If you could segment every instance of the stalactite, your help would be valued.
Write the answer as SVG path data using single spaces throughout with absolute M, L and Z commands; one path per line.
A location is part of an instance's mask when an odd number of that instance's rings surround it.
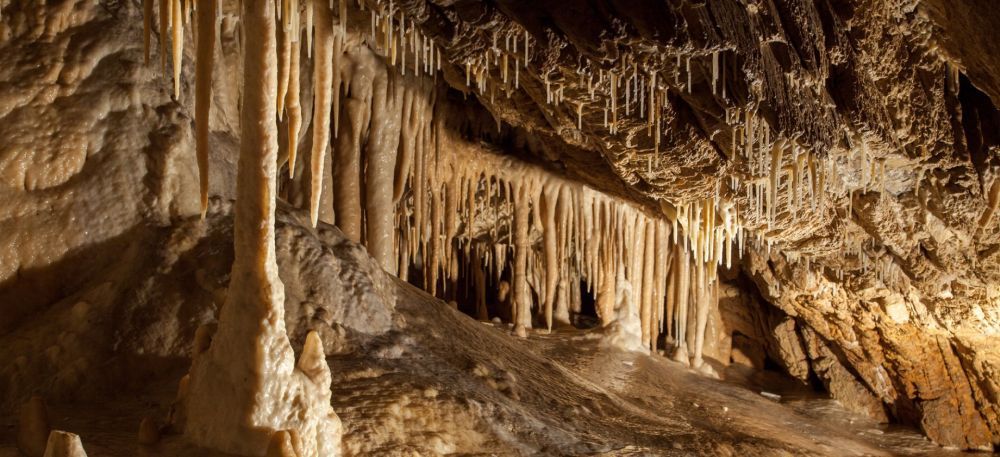
M 400 122 L 395 120 L 401 108 L 402 91 L 397 90 L 393 73 L 380 73 L 373 82 L 372 94 L 371 129 L 366 148 L 366 164 L 365 171 L 367 236 L 366 240 L 369 251 L 379 264 L 387 271 L 395 274 L 395 265 L 392 254 L 393 215 L 393 193 L 389 191 L 393 187 L 394 171 L 400 135 Z
M 678 259 L 677 263 L 678 269 L 675 286 L 676 293 L 675 300 L 675 319 L 676 325 L 674 334 L 676 343 L 676 348 L 673 359 L 684 364 L 688 364 L 687 338 L 688 304 L 690 300 L 691 258 L 690 252 L 687 244 L 682 243 L 676 247 Z
M 547 329 L 551 331 L 553 320 L 553 311 L 556 293 L 557 283 L 559 279 L 560 269 L 557 249 L 556 216 L 556 198 L 558 198 L 558 189 L 546 188 L 542 195 L 542 200 L 540 205 L 542 214 L 544 263 L 545 263 L 545 291 L 544 300 L 545 318 Z
M 180 80 L 183 52 L 184 22 L 181 9 L 181 0 L 171 0 L 172 22 L 171 26 L 172 36 L 172 52 L 174 100 L 179 100 L 180 96 Z
M 425 288 L 432 296 L 437 296 L 440 268 L 442 261 L 442 250 L 441 236 L 443 220 L 443 194 L 445 190 L 440 185 L 437 161 L 428 167 L 428 178 L 430 198 L 429 242 L 427 248 L 429 252 L 425 257 L 424 275 L 426 279 Z
M 458 195 L 460 191 L 459 180 L 452 163 L 448 163 L 443 165 L 446 170 L 445 178 L 448 183 L 443 188 L 443 229 L 441 258 L 443 262 L 444 278 L 444 287 L 443 292 L 447 293 L 449 284 L 457 277 L 457 262 L 455 254 L 455 248 L 454 238 L 457 231 L 458 215 Z
M 655 346 L 655 340 L 652 340 L 653 305 L 654 279 L 656 255 L 654 251 L 656 247 L 655 238 L 655 224 L 642 216 L 641 226 L 643 251 L 635 254 L 643 256 L 642 265 L 642 271 L 640 299 L 640 318 L 642 325 L 642 341 L 644 347 Z
M 316 24 L 315 35 L 316 45 L 316 55 L 313 62 L 313 85 L 314 91 L 313 114 L 313 137 L 310 164 L 311 173 L 310 200 L 310 220 L 313 226 L 317 224 L 319 217 L 321 196 L 323 185 L 324 162 L 329 141 L 330 114 L 332 101 L 331 90 L 333 75 L 332 63 L 334 51 L 334 42 L 331 13 L 326 0 L 310 0 L 315 1 L 314 10 Z
M 775 142 L 771 149 L 770 173 L 768 183 L 768 198 L 767 203 L 768 225 L 773 224 L 776 216 L 776 210 L 778 198 L 778 187 L 781 170 L 781 164 L 784 144 L 780 142 Z
M 307 57 L 312 58 L 313 37 L 314 29 L 314 2 L 310 0 L 304 0 L 305 8 L 305 29 L 307 53 Z
M 289 84 L 286 96 L 287 124 L 288 127 L 287 142 L 289 178 L 294 178 L 294 173 L 298 152 L 298 146 L 302 123 L 302 109 L 300 99 L 301 40 L 294 40 L 291 46 L 290 71 Z M 312 0 L 307 0 L 307 4 L 312 4 Z
M 201 217 L 204 218 L 208 207 L 208 185 L 209 121 L 212 93 L 212 78 L 214 59 L 217 6 L 215 1 L 209 1 L 196 11 L 198 32 L 196 60 L 196 93 L 195 108 L 196 130 L 196 151 L 198 168 L 199 172 Z
M 654 314 L 649 324 L 650 332 L 650 351 L 656 351 L 657 343 L 663 328 L 664 307 L 666 303 L 668 266 L 669 258 L 668 225 L 662 220 L 656 220 L 655 225 L 655 243 L 653 247 L 655 258 L 655 264 L 653 272 L 654 287 L 653 292 L 655 299 L 653 306 Z
M 278 119 L 282 119 L 285 109 L 285 102 L 289 84 L 292 46 L 292 35 L 296 32 L 289 26 L 287 21 L 282 21 L 283 26 L 277 28 L 278 56 L 278 75 L 277 98 L 277 113 Z M 281 0 L 283 9 L 287 11 L 290 7 L 291 0 Z

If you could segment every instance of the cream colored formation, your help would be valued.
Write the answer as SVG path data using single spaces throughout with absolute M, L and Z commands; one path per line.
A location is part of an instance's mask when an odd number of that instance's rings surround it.
M 568 321 L 570 308 L 579 309 L 579 297 L 572 297 L 583 282 L 596 297 L 596 307 L 603 324 L 610 324 L 621 311 L 615 309 L 624 280 L 629 286 L 631 299 L 623 304 L 640 319 L 643 346 L 654 351 L 661 333 L 678 340 L 679 352 L 693 351 L 692 362 L 701 367 L 701 349 L 709 310 L 718 304 L 714 289 L 717 267 L 731 262 L 743 233 L 729 205 L 710 199 L 675 207 L 666 205 L 671 218 L 506 156 L 496 155 L 430 125 L 434 142 L 421 149 L 416 158 L 419 169 L 405 172 L 411 188 L 397 209 L 396 254 L 404 279 L 408 264 L 416 264 L 423 272 L 424 286 L 431 294 L 462 279 L 480 301 L 485 294 L 483 277 L 493 276 L 498 282 L 505 269 L 512 271 L 512 316 L 516 329 L 532 327 L 532 307 L 536 301 L 545 328 Z M 484 234 L 476 231 L 477 221 L 500 215 Z M 695 330 L 686 339 L 689 314 Z M 460 259 L 477 259 L 469 265 L 459 265 Z
M 341 453 L 341 424 L 330 403 L 331 374 L 317 333 L 309 333 L 297 363 L 284 324 L 284 289 L 278 275 L 275 253 L 274 222 L 277 187 L 279 79 L 287 79 L 282 86 L 291 86 L 281 97 L 291 111 L 289 118 L 297 117 L 297 86 L 287 82 L 298 79 L 296 60 L 291 58 L 291 51 L 279 53 L 278 48 L 288 41 L 297 42 L 299 4 L 286 1 L 281 9 L 270 0 L 243 0 L 240 14 L 244 54 L 240 155 L 238 164 L 234 232 L 235 257 L 229 287 L 216 329 L 205 327 L 198 332 L 190 373 L 181 381 L 171 420 L 193 444 L 240 455 L 263 455 L 275 440 L 289 444 L 297 457 L 335 456 Z M 207 117 L 211 94 L 211 72 L 219 10 L 212 0 L 198 8 L 196 92 L 196 130 L 202 189 L 202 213 L 207 201 Z M 172 31 L 175 97 L 179 97 L 179 89 L 183 26 L 190 16 L 191 2 L 160 0 L 161 53 L 165 47 L 165 27 Z M 331 49 L 329 35 L 332 19 L 328 3 L 320 0 L 313 9 L 322 23 L 317 28 L 317 53 Z M 317 81 L 328 81 L 329 65 L 317 65 Z M 145 4 L 147 34 L 152 27 L 151 5 Z M 298 128 L 295 122 L 289 122 L 290 129 Z

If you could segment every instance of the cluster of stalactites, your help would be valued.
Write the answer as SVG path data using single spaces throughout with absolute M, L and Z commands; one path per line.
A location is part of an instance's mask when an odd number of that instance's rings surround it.
M 732 206 L 714 198 L 678 206 L 674 220 L 506 156 L 500 156 L 457 138 L 436 121 L 430 101 L 408 107 L 400 113 L 405 125 L 418 119 L 417 137 L 429 140 L 405 155 L 396 171 L 396 189 L 393 269 L 405 280 L 412 265 L 422 272 L 423 286 L 430 294 L 441 295 L 464 280 L 464 289 L 474 291 L 477 315 L 486 319 L 486 277 L 499 284 L 504 273 L 509 271 L 511 319 L 518 328 L 530 328 L 536 314 L 548 330 L 558 323 L 569 323 L 569 310 L 579 311 L 578 294 L 581 282 L 596 299 L 596 310 L 605 325 L 620 315 L 619 284 L 625 280 L 631 287 L 630 311 L 641 319 L 643 344 L 653 351 L 662 332 L 684 345 L 689 313 L 698 322 L 692 344 L 698 364 L 708 311 L 716 305 L 717 266 L 730 266 L 744 235 Z M 383 216 L 367 213 L 361 219 L 380 220 Z
M 404 77 L 409 71 L 416 75 L 432 75 L 441 69 L 441 52 L 431 38 L 424 34 L 411 19 L 408 23 L 407 18 L 401 8 L 391 1 L 379 1 L 370 12 L 370 31 L 367 38 L 369 46 L 374 50 L 385 56 L 387 63 L 397 68 Z
M 755 229 L 757 237 L 750 240 L 753 248 L 771 253 L 773 239 L 764 235 L 780 226 L 779 219 L 793 223 L 811 218 L 823 217 L 828 199 L 846 194 L 846 215 L 849 220 L 852 216 L 855 193 L 877 192 L 881 203 L 887 198 L 886 183 L 886 160 L 875 156 L 863 138 L 855 138 L 852 146 L 846 150 L 819 156 L 810 148 L 790 139 L 776 135 L 765 118 L 758 115 L 756 109 L 731 109 L 726 111 L 726 121 L 732 132 L 730 149 L 735 161 L 745 169 L 745 180 L 733 175 L 728 184 L 732 194 L 741 195 L 749 205 L 745 224 Z M 844 227 L 840 234 L 840 251 L 846 258 L 853 257 L 858 260 L 857 270 L 863 275 L 874 270 L 876 279 L 887 285 L 898 285 L 904 277 L 892 257 L 868 237 Z M 813 278 L 818 267 L 812 263 L 808 255 L 789 252 L 785 254 L 790 262 L 804 265 L 807 278 Z M 845 273 L 842 267 L 834 267 L 833 274 L 842 281 Z M 842 180 L 838 174 L 846 170 L 854 177 Z M 864 241 L 871 245 L 870 250 L 860 248 Z
M 712 76 L 710 83 L 713 93 L 728 101 L 723 53 L 718 50 L 693 54 L 678 50 L 672 55 L 676 57 L 653 63 L 643 63 L 630 53 L 623 53 L 617 64 L 608 69 L 597 63 L 585 58 L 574 74 L 556 74 L 559 70 L 541 69 L 537 75 L 531 63 L 534 45 L 531 35 L 517 23 L 511 23 L 501 29 L 494 30 L 491 45 L 480 54 L 464 58 L 466 86 L 477 91 L 481 97 L 488 97 L 492 104 L 498 91 L 508 98 L 520 87 L 520 73 L 524 71 L 543 85 L 546 93 L 546 103 L 552 106 L 564 105 L 568 112 L 575 112 L 577 130 L 583 132 L 585 122 L 590 129 L 601 126 L 612 135 L 618 134 L 628 118 L 631 125 L 645 126 L 646 134 L 653 142 L 653 161 L 657 160 L 661 140 L 667 131 L 666 125 L 671 109 L 668 100 L 671 79 L 674 87 L 691 92 L 693 85 L 691 59 L 707 58 L 711 60 Z M 572 87 L 567 81 L 579 77 L 579 89 L 569 97 L 565 90 Z M 669 68 L 672 63 L 672 71 L 668 74 L 658 68 Z M 682 83 L 682 73 L 687 81 Z
M 497 90 L 500 90 L 508 99 L 514 91 L 520 89 L 520 71 L 527 70 L 532 54 L 532 38 L 528 32 L 516 24 L 511 23 L 505 31 L 494 30 L 492 38 L 492 45 L 484 50 L 481 55 L 466 58 L 464 62 L 466 87 L 473 88 L 482 96 L 489 95 L 491 103 L 495 100 Z M 547 97 L 548 103 L 555 103 L 561 92 L 555 93 L 549 91 Z M 497 71 L 499 76 L 494 83 L 491 73 Z M 547 91 L 551 87 L 547 84 Z
M 300 75 L 303 40 L 306 56 L 313 59 L 314 111 L 314 136 L 311 153 L 312 176 L 311 209 L 312 222 L 315 226 L 322 186 L 323 162 L 329 139 L 331 111 L 337 111 L 333 104 L 338 98 L 339 82 L 335 77 L 336 57 L 342 53 L 346 31 L 346 0 L 338 0 L 338 15 L 333 14 L 333 0 L 276 0 L 278 65 L 277 106 L 276 119 L 287 131 L 288 142 L 286 147 L 290 173 L 294 173 L 302 124 L 302 108 L 300 102 Z M 144 0 L 144 55 L 148 64 L 154 27 L 159 30 L 160 66 L 166 72 L 167 58 L 171 57 L 174 98 L 180 100 L 185 29 L 195 15 L 195 26 L 191 28 L 196 47 L 196 85 L 195 89 L 196 143 L 199 172 L 202 215 L 206 212 L 208 189 L 209 117 L 212 95 L 212 77 L 222 8 L 220 0 L 197 2 L 190 0 Z
M 462 139 L 443 123 L 450 111 L 436 104 L 434 86 L 392 76 L 391 59 L 386 56 L 379 69 L 339 72 L 353 94 L 367 94 L 335 102 L 334 115 L 349 132 L 342 132 L 333 151 L 333 162 L 332 211 L 330 218 L 350 238 L 363 243 L 384 269 L 406 280 L 417 281 L 430 293 L 442 297 L 458 286 L 474 293 L 478 317 L 487 318 L 486 282 L 510 281 L 510 312 L 514 325 L 529 329 L 535 316 L 548 328 L 569 321 L 570 310 L 578 310 L 581 282 L 597 299 L 597 311 L 605 325 L 621 313 L 618 286 L 623 280 L 630 284 L 632 311 L 642 319 L 643 342 L 653 350 L 661 333 L 677 334 L 676 329 L 687 328 L 687 312 L 711 308 L 717 265 L 730 265 L 743 236 L 732 206 L 715 198 L 678 206 L 676 221 L 506 156 L 498 155 Z M 346 66 L 353 68 L 366 59 L 364 49 L 351 49 L 341 57 Z M 408 277 L 412 271 L 420 271 L 421 279 Z

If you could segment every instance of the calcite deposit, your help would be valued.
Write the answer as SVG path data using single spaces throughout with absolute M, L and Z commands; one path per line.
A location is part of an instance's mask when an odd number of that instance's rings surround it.
M 1000 259 L 1000 180 L 998 13 L 986 0 L 498 1 L 458 0 L 100 0 L 0 0 L 0 417 L 12 417 L 0 435 L 0 455 L 214 455 L 297 456 L 449 454 L 878 455 L 996 449 L 1000 444 Z

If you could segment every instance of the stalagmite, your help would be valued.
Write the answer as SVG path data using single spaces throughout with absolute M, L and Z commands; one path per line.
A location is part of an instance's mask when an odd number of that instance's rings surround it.
M 197 48 L 196 69 L 196 98 L 195 102 L 196 136 L 196 148 L 200 188 L 201 218 L 205 217 L 208 204 L 208 186 L 209 122 L 212 94 L 212 75 L 213 71 L 216 36 L 216 20 L 217 14 L 215 1 L 207 1 L 196 11 L 198 35 L 196 44 Z
M 53 430 L 49 435 L 44 453 L 44 457 L 87 457 L 87 456 L 79 436 L 75 434 L 57 430 Z
M 310 164 L 311 175 L 310 205 L 310 218 L 312 225 L 316 226 L 319 218 L 321 197 L 323 185 L 324 163 L 329 142 L 330 122 L 330 114 L 332 101 L 331 88 L 334 70 L 332 66 L 334 50 L 334 42 L 331 12 L 326 0 L 314 0 L 316 53 L 313 63 L 313 78 L 314 96 L 312 121 L 313 125 L 313 137 Z
M 301 457 L 336 456 L 340 454 L 341 423 L 330 405 L 330 373 L 322 353 L 322 346 L 315 333 L 309 333 L 297 366 L 285 329 L 284 316 L 284 288 L 278 276 L 275 252 L 275 218 L 277 163 L 276 103 L 274 89 L 276 85 L 275 14 L 272 0 L 243 0 L 241 17 L 246 31 L 246 55 L 243 78 L 244 96 L 240 112 L 242 131 L 237 177 L 234 230 L 234 259 L 228 292 L 209 349 L 193 359 L 189 382 L 182 399 L 187 421 L 178 425 L 193 444 L 229 453 L 258 456 L 266 447 L 272 433 L 277 430 L 294 430 Z

